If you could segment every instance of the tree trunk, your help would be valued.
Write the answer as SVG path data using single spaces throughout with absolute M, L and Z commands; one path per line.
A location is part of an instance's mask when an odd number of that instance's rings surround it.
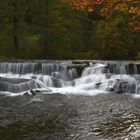
M 19 41 L 19 19 L 20 21 L 19 16 L 19 7 L 18 0 L 13 0 L 12 4 L 13 10 L 12 20 L 13 32 L 13 44 L 15 53 L 15 57 L 19 56 L 18 55 L 18 51 L 20 46 Z
M 13 19 L 13 35 L 14 47 L 17 52 L 19 48 L 19 44 L 18 31 L 18 20 L 16 16 L 14 14 Z

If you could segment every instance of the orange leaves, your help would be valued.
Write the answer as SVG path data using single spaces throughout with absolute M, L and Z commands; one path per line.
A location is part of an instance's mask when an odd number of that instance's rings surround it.
M 85 10 L 85 6 L 86 7 L 90 9 L 91 8 L 92 9 L 90 5 L 90 4 L 89 0 L 79 0 L 81 1 L 77 0 L 66 0 L 71 6 L 77 9 L 83 10 L 84 8 Z
M 95 10 L 97 5 L 100 5 L 101 9 L 100 9 L 102 12 L 107 10 L 104 9 L 108 9 L 110 11 L 114 10 L 125 11 L 129 11 L 129 13 L 138 14 L 139 16 L 140 12 L 140 1 L 138 0 L 64 0 L 68 3 L 73 7 L 77 8 L 78 9 L 82 10 L 86 9 L 87 11 L 91 12 Z
M 132 16 L 132 20 L 136 23 L 132 25 L 135 25 L 135 30 L 140 30 L 140 0 L 64 0 L 68 3 L 73 7 L 80 10 L 85 10 L 89 12 L 95 12 L 99 14 L 99 15 L 106 16 L 113 11 L 118 11 L 127 13 L 131 15 Z
M 67 2 L 73 7 L 74 7 L 78 9 L 82 10 L 86 9 L 88 12 L 92 12 L 94 9 L 94 5 L 99 4 L 100 4 L 104 1 L 102 0 L 64 0 Z

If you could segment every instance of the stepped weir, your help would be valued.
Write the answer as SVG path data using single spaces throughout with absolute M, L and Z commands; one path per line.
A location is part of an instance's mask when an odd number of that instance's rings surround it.
M 71 93 L 75 92 L 80 93 L 80 92 L 85 93 L 103 92 L 122 93 L 140 94 L 140 62 L 115 61 L 108 61 L 82 60 L 78 61 L 73 61 L 37 61 L 29 62 L 31 61 L 25 62 L 20 61 L 14 62 L 0 62 L 0 92 L 18 93 L 25 92 L 29 90 L 46 88 L 50 88 L 53 92 Z

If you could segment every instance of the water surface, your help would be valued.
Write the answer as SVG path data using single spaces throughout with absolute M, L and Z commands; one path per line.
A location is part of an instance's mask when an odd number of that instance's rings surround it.
M 112 94 L 91 96 L 73 95 L 51 94 L 41 94 L 34 96 L 27 96 L 7 97 L 1 96 L 0 101 L 0 136 L 1 140 L 32 140 L 30 139 L 39 140 L 105 140 L 125 140 L 123 139 L 133 140 L 140 139 L 140 99 L 134 98 L 129 95 Z

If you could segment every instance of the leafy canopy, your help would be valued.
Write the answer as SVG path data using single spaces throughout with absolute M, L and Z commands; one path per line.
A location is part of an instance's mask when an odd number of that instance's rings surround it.
M 107 17 L 110 14 L 115 11 L 124 12 L 129 14 L 132 18 L 131 22 L 128 23 L 133 27 L 134 30 L 139 31 L 140 31 L 140 0 L 64 0 L 74 8 L 81 10 L 84 10 L 90 13 L 95 13 L 99 15 Z

